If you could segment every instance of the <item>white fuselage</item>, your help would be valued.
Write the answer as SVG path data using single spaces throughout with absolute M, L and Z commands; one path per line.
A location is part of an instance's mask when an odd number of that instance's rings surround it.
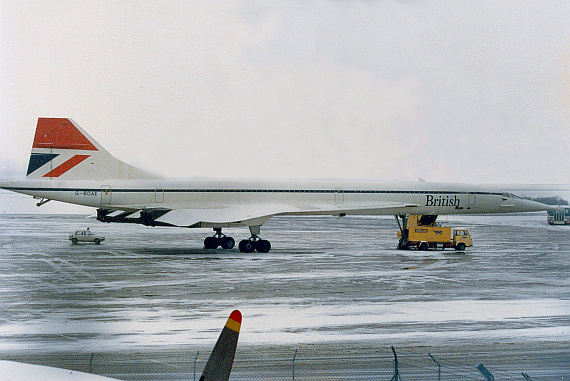
M 232 205 L 291 205 L 299 209 L 277 214 L 315 215 L 319 214 L 388 215 L 411 214 L 430 214 L 435 215 L 485 213 L 526 212 L 545 210 L 544 205 L 519 198 L 511 194 L 478 186 L 462 184 L 418 182 L 316 181 L 236 181 L 203 179 L 183 180 L 154 179 L 150 180 L 111 180 L 105 181 L 83 180 L 28 180 L 3 183 L 2 188 L 37 197 L 99 208 L 130 210 L 151 208 L 186 209 L 212 209 Z

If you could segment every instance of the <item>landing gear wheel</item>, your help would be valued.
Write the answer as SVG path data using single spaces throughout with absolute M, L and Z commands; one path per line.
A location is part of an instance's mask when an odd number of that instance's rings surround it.
M 231 237 L 224 235 L 221 228 L 214 228 L 215 233 L 214 236 L 209 237 L 205 238 L 204 243 L 204 249 L 214 250 L 220 247 L 227 250 L 232 249 L 235 245 L 235 240 Z
M 247 253 L 251 253 L 254 251 L 261 253 L 268 253 L 271 249 L 271 244 L 268 240 L 259 239 L 255 240 L 253 237 L 249 239 L 243 240 L 239 243 L 239 248 L 240 252 Z
M 228 250 L 234 248 L 235 244 L 235 240 L 231 237 L 225 236 L 220 240 L 220 246 L 224 249 Z
M 249 228 L 251 233 L 251 237 L 246 240 L 242 240 L 239 244 L 239 248 L 240 252 L 246 253 L 250 253 L 255 250 L 260 253 L 268 253 L 271 249 L 271 245 L 269 241 L 265 240 L 259 238 L 260 230 L 260 225 L 249 226 Z
M 256 241 L 255 244 L 255 249 L 260 253 L 268 253 L 271 249 L 271 245 L 269 241 L 265 240 L 261 239 L 263 240 Z
M 244 240 L 240 241 L 239 246 L 239 248 L 240 252 L 247 253 L 251 253 L 253 252 L 255 248 L 254 245 L 254 241 L 247 239 L 248 240 Z
M 210 237 L 206 237 L 204 241 L 204 248 L 207 249 L 214 250 L 215 248 L 216 250 L 219 245 L 218 238 L 212 236 Z

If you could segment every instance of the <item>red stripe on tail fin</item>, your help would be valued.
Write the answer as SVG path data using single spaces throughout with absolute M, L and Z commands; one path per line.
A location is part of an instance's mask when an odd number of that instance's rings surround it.
M 91 156 L 89 155 L 75 155 L 70 159 L 63 163 L 46 174 L 42 177 L 58 177 L 65 173 L 79 164 Z
M 39 118 L 33 144 L 33 148 L 71 149 L 80 150 L 91 150 L 96 151 L 98 150 L 75 126 L 68 118 Z

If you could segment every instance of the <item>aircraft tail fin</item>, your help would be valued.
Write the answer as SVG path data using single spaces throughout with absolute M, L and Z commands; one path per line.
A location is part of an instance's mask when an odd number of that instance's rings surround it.
M 66 180 L 138 179 L 157 178 L 157 176 L 129 165 L 115 158 L 73 121 L 67 118 L 38 118 L 36 130 L 26 177 L 38 179 L 54 178 Z
M 241 325 L 242 317 L 240 311 L 234 310 L 230 315 L 215 345 L 203 371 L 200 381 L 227 381 L 229 378 L 234 359 L 236 349 Z

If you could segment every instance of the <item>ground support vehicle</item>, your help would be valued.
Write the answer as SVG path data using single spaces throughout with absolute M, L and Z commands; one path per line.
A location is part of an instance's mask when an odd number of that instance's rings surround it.
M 105 237 L 95 234 L 88 229 L 86 230 L 79 230 L 69 235 L 69 239 L 74 245 L 80 242 L 90 242 L 94 243 L 98 245 L 105 241 Z
M 435 223 L 436 216 L 422 216 L 413 215 L 409 216 L 399 216 L 402 220 L 402 226 L 396 215 L 400 229 L 398 233 L 399 242 L 398 249 L 402 250 L 406 250 L 414 248 L 420 250 L 453 248 L 456 250 L 465 250 L 466 247 L 472 246 L 472 239 L 467 229 L 443 226 Z
M 570 207 L 559 207 L 557 208 L 551 209 L 547 211 L 547 220 L 550 225 L 570 225 Z

